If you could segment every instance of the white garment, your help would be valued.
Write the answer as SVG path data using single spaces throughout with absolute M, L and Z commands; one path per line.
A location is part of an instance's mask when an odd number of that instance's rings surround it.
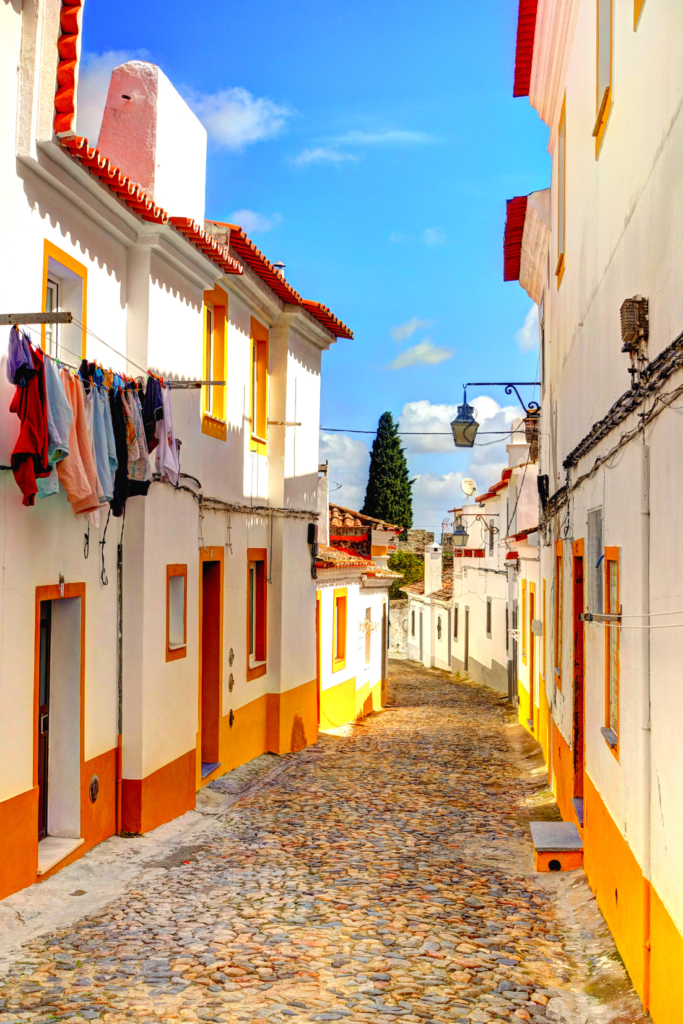
M 164 387 L 162 391 L 163 410 L 164 414 L 162 419 L 157 422 L 155 432 L 157 438 L 159 442 L 156 451 L 156 470 L 162 481 L 170 482 L 176 487 L 178 481 L 179 463 L 173 427 L 170 388 Z

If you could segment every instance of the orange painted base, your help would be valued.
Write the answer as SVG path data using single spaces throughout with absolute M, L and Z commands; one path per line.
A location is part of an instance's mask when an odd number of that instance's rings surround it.
M 679 1024 L 682 1015 L 683 999 L 683 973 L 680 968 L 683 961 L 683 936 L 675 924 L 655 890 L 651 888 L 650 931 L 651 961 L 649 983 L 649 1009 L 655 1024 Z
M 535 852 L 534 856 L 535 870 L 540 872 L 561 871 L 568 871 L 575 870 L 583 866 L 583 852 L 574 850 L 574 851 Z M 560 867 L 550 867 L 551 862 L 559 862 Z
M 195 807 L 195 767 L 196 751 L 194 748 L 142 780 L 122 779 L 122 827 L 124 831 L 145 833 Z
M 583 837 L 583 830 L 579 823 L 575 813 L 572 801 L 574 793 L 574 776 L 572 751 L 559 730 L 556 723 L 553 723 L 552 732 L 552 787 L 563 820 L 575 822 L 580 833 Z
M 2 859 L 0 865 L 0 900 L 5 897 L 35 882 L 38 863 L 38 786 L 0 803 L 0 835 L 2 843 Z

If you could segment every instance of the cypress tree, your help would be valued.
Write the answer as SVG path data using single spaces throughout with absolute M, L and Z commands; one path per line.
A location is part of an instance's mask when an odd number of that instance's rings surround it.
M 361 513 L 409 529 L 413 523 L 412 500 L 412 486 L 414 481 L 409 478 L 407 462 L 398 434 L 398 424 L 394 422 L 391 412 L 386 412 L 380 417 L 376 437 L 373 442 L 365 500 Z

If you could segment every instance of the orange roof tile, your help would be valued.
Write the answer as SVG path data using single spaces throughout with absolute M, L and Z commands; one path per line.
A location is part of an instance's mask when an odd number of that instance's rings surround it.
M 339 505 L 335 503 L 331 503 L 329 509 L 330 525 L 338 526 L 359 527 L 372 526 L 376 524 L 377 528 L 381 528 L 399 532 L 403 532 L 403 528 L 386 522 Z

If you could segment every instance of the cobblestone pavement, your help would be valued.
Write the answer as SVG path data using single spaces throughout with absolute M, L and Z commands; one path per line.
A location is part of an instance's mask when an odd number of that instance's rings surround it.
M 404 662 L 393 662 L 389 709 L 322 737 L 316 746 L 283 758 L 260 758 L 255 783 L 247 767 L 212 783 L 213 817 L 199 844 L 170 859 L 156 875 L 64 930 L 32 940 L 10 959 L 9 974 L 0 980 L 0 1021 L 125 1021 L 270 1021 L 427 1022 L 564 1021 L 576 1024 L 645 1022 L 581 873 L 552 876 L 534 874 L 527 824 L 529 811 L 543 805 L 542 774 L 535 749 L 491 690 Z

